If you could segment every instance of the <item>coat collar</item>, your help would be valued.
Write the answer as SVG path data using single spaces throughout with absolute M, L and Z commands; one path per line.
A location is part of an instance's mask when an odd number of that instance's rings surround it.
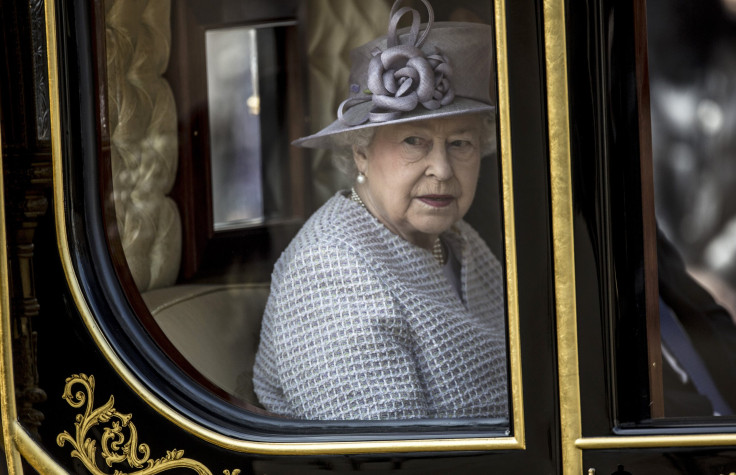
M 334 212 L 341 217 L 345 225 L 340 231 L 341 239 L 357 250 L 360 255 L 365 256 L 366 266 L 391 288 L 400 303 L 420 308 L 435 303 L 454 312 L 467 312 L 466 305 L 473 296 L 467 295 L 466 277 L 469 260 L 467 239 L 462 230 L 468 225 L 461 221 L 440 236 L 461 263 L 461 299 L 444 274 L 443 269 L 437 262 L 430 252 L 411 243 L 390 231 L 363 207 L 341 192 L 335 198 Z

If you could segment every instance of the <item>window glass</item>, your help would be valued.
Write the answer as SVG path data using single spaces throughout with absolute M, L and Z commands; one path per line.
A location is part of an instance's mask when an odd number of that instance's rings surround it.
M 393 32 L 390 14 L 393 1 L 370 1 L 312 2 L 302 9 L 294 2 L 242 10 L 237 2 L 221 2 L 215 12 L 182 2 L 173 3 L 170 65 L 153 92 L 170 89 L 178 127 L 178 151 L 167 157 L 167 171 L 179 169 L 176 178 L 133 170 L 114 183 L 117 197 L 140 198 L 125 188 L 144 176 L 159 193 L 147 202 L 152 219 L 135 228 L 126 219 L 126 206 L 117 206 L 121 239 L 131 273 L 150 314 L 148 324 L 160 329 L 160 344 L 204 385 L 247 408 L 282 417 L 313 420 L 472 419 L 507 428 L 510 419 L 504 230 L 499 156 L 496 144 L 496 87 L 491 2 L 486 0 L 432 1 L 434 25 L 412 25 L 411 7 L 426 21 L 428 1 L 404 1 L 396 17 L 409 30 L 386 43 L 360 46 Z M 129 119 L 111 103 L 113 132 Z M 149 59 L 165 63 L 166 47 L 151 57 L 123 63 L 135 67 Z M 107 80 L 114 84 L 131 71 L 111 69 Z M 172 212 L 165 222 L 157 218 L 159 206 Z M 145 136 L 138 148 L 156 141 Z
M 220 230 L 228 227 L 263 222 L 263 184 L 261 172 L 261 138 L 258 41 L 255 28 L 244 27 L 207 31 L 206 37 L 208 113 L 211 132 L 212 203 L 214 230 Z
M 647 0 L 655 204 L 658 232 L 658 254 L 665 411 L 667 417 L 733 415 L 736 408 L 732 382 L 736 376 L 736 329 L 733 323 L 736 312 L 736 5 L 732 0 L 710 0 L 702 2 Z

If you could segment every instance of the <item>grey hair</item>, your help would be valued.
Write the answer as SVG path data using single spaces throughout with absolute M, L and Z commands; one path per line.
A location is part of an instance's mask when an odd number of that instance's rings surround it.
M 354 146 L 360 149 L 368 147 L 371 143 L 375 135 L 376 127 L 367 127 L 359 129 L 347 131 L 341 134 L 336 140 L 338 143 L 337 147 L 333 150 L 333 161 L 337 169 L 345 174 L 350 180 L 354 180 L 358 174 L 353 155 L 353 148 Z
M 497 141 L 496 118 L 494 113 L 489 112 L 481 114 L 481 145 L 480 143 L 481 158 L 497 153 Z
M 377 127 L 366 127 L 359 129 L 346 131 L 335 138 L 336 146 L 333 150 L 332 157 L 336 168 L 347 176 L 350 180 L 354 180 L 358 173 L 354 160 L 353 153 L 354 146 L 359 149 L 368 147 L 374 138 Z M 489 112 L 487 113 L 479 114 L 482 122 L 480 150 L 483 157 L 496 153 L 496 125 L 495 114 Z

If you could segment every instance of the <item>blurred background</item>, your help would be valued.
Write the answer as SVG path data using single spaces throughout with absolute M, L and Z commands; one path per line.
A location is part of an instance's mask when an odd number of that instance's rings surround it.
M 736 0 L 647 0 L 647 10 L 656 216 L 660 230 L 673 242 L 684 258 L 690 273 L 713 294 L 716 299 L 736 317 Z

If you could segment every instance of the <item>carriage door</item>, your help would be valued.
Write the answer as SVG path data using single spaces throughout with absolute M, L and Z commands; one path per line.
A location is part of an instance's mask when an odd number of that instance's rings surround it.
M 557 57 L 565 56 L 567 67 L 548 67 L 548 99 L 559 93 L 557 87 L 567 83 L 568 101 L 560 111 L 551 103 L 549 112 L 570 115 L 550 120 L 552 192 L 560 363 L 560 402 L 564 473 L 678 474 L 685 473 L 731 474 L 736 471 L 734 400 L 734 257 L 734 137 L 735 59 L 733 2 L 604 1 L 567 3 L 564 9 L 567 38 Z M 556 43 L 548 34 L 548 58 Z M 562 136 L 571 140 L 555 145 Z
M 469 21 L 490 24 L 495 129 L 489 141 L 496 146 L 483 158 L 477 195 L 466 219 L 503 265 L 509 417 L 370 421 L 309 421 L 281 417 L 262 407 L 252 388 L 252 366 L 274 263 L 310 215 L 332 196 L 351 184 L 329 155 L 290 147 L 291 140 L 313 133 L 332 121 L 347 91 L 348 51 L 386 32 L 391 0 L 213 1 L 49 0 L 2 8 L 3 38 L 1 72 L 3 178 L 7 179 L 5 231 L 9 281 L 0 281 L 2 329 L 2 424 L 8 472 L 137 473 L 148 471 L 209 474 L 350 472 L 357 471 L 420 473 L 560 473 L 562 466 L 556 351 L 558 316 L 566 307 L 556 304 L 557 265 L 553 234 L 549 152 L 559 148 L 549 139 L 547 121 L 567 107 L 546 81 L 563 45 L 545 34 L 549 27 L 564 33 L 558 4 L 549 11 L 533 1 L 432 0 L 437 21 Z M 47 58 L 48 73 L 36 63 Z M 421 10 L 423 2 L 406 1 Z

